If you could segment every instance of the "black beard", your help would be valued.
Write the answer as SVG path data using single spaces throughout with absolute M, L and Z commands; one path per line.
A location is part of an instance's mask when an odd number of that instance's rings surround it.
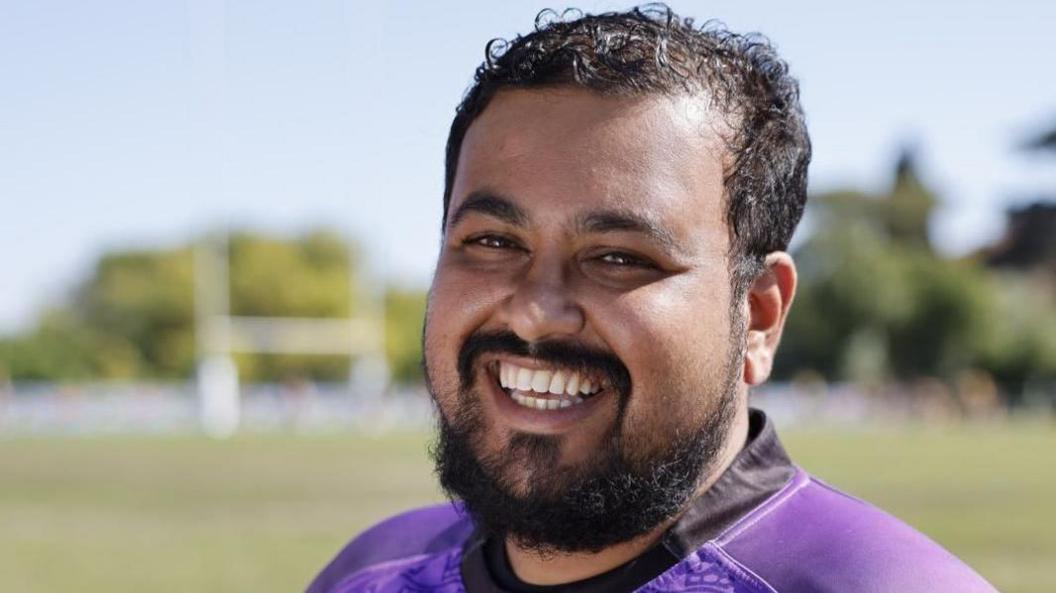
M 655 435 L 659 439 L 671 439 L 664 447 L 647 455 L 625 449 L 623 418 L 631 381 L 625 367 L 610 354 L 588 351 L 577 345 L 564 343 L 535 344 L 530 347 L 510 332 L 469 336 L 460 353 L 460 406 L 450 420 L 440 411 L 438 437 L 432 452 L 441 486 L 450 498 L 461 498 L 478 528 L 493 537 L 512 537 L 519 547 L 543 553 L 566 552 L 595 552 L 647 533 L 674 517 L 686 506 L 705 476 L 709 475 L 726 441 L 735 411 L 737 366 L 732 354 L 717 392 L 705 401 L 717 402 L 700 427 Z M 574 466 L 559 466 L 560 437 L 517 433 L 499 455 L 481 455 L 474 450 L 487 425 L 480 408 L 479 395 L 471 390 L 473 362 L 484 352 L 528 353 L 542 360 L 560 361 L 566 367 L 571 359 L 583 370 L 601 369 L 616 387 L 614 395 L 620 398 L 617 419 L 593 457 Z M 516 494 L 513 468 L 526 467 L 554 469 L 546 472 L 535 472 L 524 494 Z

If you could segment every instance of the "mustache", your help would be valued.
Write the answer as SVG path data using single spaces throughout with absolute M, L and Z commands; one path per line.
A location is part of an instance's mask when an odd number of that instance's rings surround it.
M 467 338 L 460 349 L 457 363 L 462 389 L 467 391 L 475 381 L 476 363 L 481 356 L 487 354 L 507 354 L 532 358 L 561 367 L 584 373 L 606 377 L 616 393 L 624 397 L 630 393 L 631 379 L 626 366 L 612 353 L 588 347 L 575 342 L 551 340 L 528 343 L 512 331 L 476 331 Z

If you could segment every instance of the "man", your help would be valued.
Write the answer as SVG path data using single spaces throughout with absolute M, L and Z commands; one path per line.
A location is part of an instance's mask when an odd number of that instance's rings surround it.
M 423 341 L 428 385 L 438 409 L 439 435 L 434 454 L 441 485 L 458 503 L 411 511 L 375 526 L 348 545 L 308 588 L 311 593 L 427 591 L 577 592 L 692 591 L 749 593 L 994 591 L 981 578 L 930 540 L 878 509 L 838 492 L 791 464 L 766 416 L 748 407 L 748 388 L 766 381 L 796 287 L 795 265 L 785 250 L 805 204 L 810 147 L 795 81 L 767 42 L 709 26 L 701 30 L 662 7 L 570 19 L 544 12 L 534 32 L 502 47 L 489 43 L 487 57 L 455 116 L 448 141 L 442 246 L 430 296 Z

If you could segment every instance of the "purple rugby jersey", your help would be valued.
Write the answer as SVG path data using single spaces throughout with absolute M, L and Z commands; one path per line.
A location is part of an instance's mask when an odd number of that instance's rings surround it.
M 689 511 L 664 537 L 664 544 L 674 553 L 670 568 L 634 590 L 642 592 L 757 593 L 994 593 L 995 589 L 961 561 L 922 534 L 874 506 L 832 488 L 791 463 L 778 442 L 770 421 L 753 409 L 753 424 L 759 425 L 758 433 L 711 489 L 695 501 Z M 460 505 L 450 503 L 410 511 L 376 525 L 348 544 L 312 582 L 307 593 L 482 593 L 501 590 L 478 577 L 464 578 L 476 535 L 471 521 Z M 765 491 L 758 484 L 773 483 L 776 477 L 779 481 Z

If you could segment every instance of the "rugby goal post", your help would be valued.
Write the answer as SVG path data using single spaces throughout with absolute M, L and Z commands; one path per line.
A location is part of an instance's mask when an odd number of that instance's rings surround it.
M 389 382 L 389 371 L 384 354 L 384 299 L 383 288 L 368 295 L 368 303 L 361 315 L 344 318 L 303 318 L 230 316 L 230 304 L 227 234 L 211 236 L 195 246 L 195 317 L 197 358 L 196 377 L 201 427 L 206 434 L 219 438 L 231 436 L 238 430 L 241 414 L 240 383 L 233 355 L 237 353 L 348 355 L 350 362 L 349 383 L 350 393 L 360 393 L 362 397 L 379 397 Z M 350 298 L 356 292 L 351 267 L 354 261 L 349 253 Z

